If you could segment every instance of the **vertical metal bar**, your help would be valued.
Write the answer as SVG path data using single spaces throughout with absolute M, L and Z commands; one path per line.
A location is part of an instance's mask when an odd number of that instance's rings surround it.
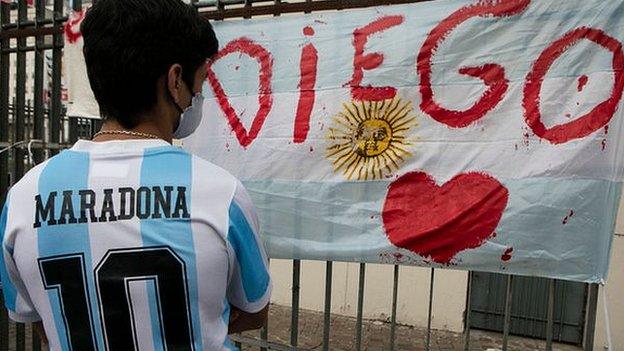
M 80 126 L 81 128 L 79 118 L 71 117 L 66 117 L 68 118 L 69 126 L 69 142 L 73 144 L 74 143 L 78 140 L 79 136 Z
M 26 46 L 26 37 L 17 39 L 16 69 L 15 96 L 14 112 L 13 116 L 14 134 L 13 142 L 24 141 L 24 133 L 26 117 L 25 95 L 26 83 L 26 53 L 24 50 Z M 24 148 L 13 148 L 14 179 L 19 180 L 24 173 Z M 27 21 L 27 5 L 26 0 L 18 0 L 18 19 L 17 26 L 18 30 L 22 28 L 23 23 Z
M 281 0 L 274 0 L 274 16 L 280 16 L 281 14 Z
M 24 351 L 25 349 L 25 324 L 21 323 L 17 323 L 16 326 L 16 351 Z
M 292 300 L 291 307 L 292 305 L 291 316 L 291 331 L 290 340 L 291 346 L 296 348 L 298 345 L 298 331 L 299 313 L 300 291 L 300 267 L 301 263 L 300 260 L 293 260 L 293 266 L 292 289 Z
M 261 328 L 260 334 L 261 340 L 266 341 L 268 341 L 268 320 L 266 324 L 263 328 Z M 267 348 L 262 347 L 261 346 L 260 351 L 267 351 Z
M 523 330 L 522 333 L 528 336 L 533 335 L 536 323 L 531 323 L 528 316 L 534 316 L 538 314 L 536 310 L 540 311 L 542 310 L 538 303 L 533 303 L 535 304 L 530 304 L 528 309 L 519 314 L 519 318 L 523 320 L 519 323 Z M 527 280 L 522 277 L 520 277 L 525 284 L 519 283 L 517 292 L 516 290 L 516 295 L 520 301 L 531 301 L 531 292 L 536 291 L 536 287 L 539 282 L 539 279 L 533 279 Z
M 429 297 L 428 314 L 428 319 L 426 339 L 425 348 L 426 351 L 430 351 L 431 347 L 430 345 L 431 337 L 431 333 L 432 311 L 433 296 L 434 282 L 435 272 L 434 268 L 431 268 L 430 281 Z
M 561 307 L 561 311 L 559 315 L 559 331 L 557 339 L 561 341 L 563 331 L 565 326 L 564 321 L 565 323 L 565 313 L 566 309 Z M 562 295 L 561 306 L 566 306 L 567 304 L 567 293 L 568 285 L 565 281 L 562 285 Z
M 363 306 L 364 300 L 365 276 L 365 271 L 366 267 L 365 263 L 360 263 L 359 276 L 358 299 L 357 311 L 356 328 L 356 351 L 361 351 L 362 335 Z
M 392 312 L 391 316 L 390 337 L 390 351 L 394 351 L 396 342 L 396 320 L 397 308 L 398 294 L 399 272 L 399 266 L 395 264 L 394 269 L 393 294 L 392 299 Z
M 41 341 L 39 335 L 34 329 L 35 328 L 31 328 L 32 348 L 33 351 L 40 351 L 41 349 Z
M 8 313 L 6 308 L 0 308 L 0 351 L 7 351 L 9 346 L 9 326 Z M 0 306 L 5 306 L 4 302 L 4 298 L 3 294 L 0 294 Z
M 502 347 L 502 351 L 507 351 L 509 334 L 511 321 L 511 312 L 513 293 L 512 287 L 513 283 L 513 276 L 508 274 L 507 278 L 507 282 L 505 302 L 504 323 L 503 336 Z
M 4 52 L 4 49 L 8 49 L 10 44 L 9 39 L 4 39 L 0 41 L 0 49 L 2 49 L 2 53 L 0 53 L 0 142 L 9 142 L 9 87 L 10 65 L 10 57 L 8 52 Z M 7 173 L 9 168 L 8 159 L 8 152 L 0 154 L 0 203 L 4 204 L 6 193 L 9 186 L 9 178 Z M 0 2 L 0 26 L 10 22 L 10 4 L 2 2 Z M 2 341 L 7 334 L 4 334 L 5 328 L 3 323 L 0 338 L 0 351 L 4 350 L 8 347 L 6 343 L 3 344 Z M 0 315 L 4 316 L 7 311 L 2 311 Z M 1 317 L 0 321 L 5 321 Z M 5 330 L 8 334 L 8 329 Z
M 242 17 L 247 19 L 251 18 L 252 1 L 250 0 L 244 0 L 245 15 Z
M 45 43 L 44 36 L 37 36 L 35 40 L 34 83 L 34 110 L 33 133 L 33 139 L 44 140 L 44 120 L 45 116 L 44 107 L 44 67 L 45 53 L 42 48 Z M 41 27 L 42 23 L 41 22 L 45 20 L 45 3 L 42 1 L 35 1 L 36 19 L 36 27 Z M 39 148 L 34 150 L 33 151 L 33 160 L 36 164 L 41 163 L 44 159 L 44 150 Z
M 554 308 L 555 286 L 555 279 L 549 279 L 548 300 L 547 314 L 546 347 L 546 351 L 552 351 L 553 334 L 554 320 Z
M 216 4 L 218 15 L 219 13 L 218 19 L 223 19 L 224 17 L 224 5 L 221 0 L 217 0 L 217 4 Z
M 52 67 L 52 85 L 49 130 L 49 141 L 53 143 L 60 143 L 61 120 L 62 106 L 61 96 L 62 82 L 62 51 L 64 43 L 63 34 L 53 34 Z M 63 10 L 64 6 L 63 0 L 54 0 L 53 23 L 58 26 L 62 25 Z M 58 150 L 50 150 L 51 155 L 58 153 Z
M 28 141 L 34 139 L 33 126 L 34 128 L 34 115 L 33 102 L 29 98 L 26 102 L 26 107 L 27 115 L 25 137 Z M 33 155 L 32 150 L 27 150 L 28 156 L 27 171 L 33 167 Z
M 602 288 L 602 303 L 604 315 L 605 323 L 605 330 L 606 344 L 607 342 L 606 349 L 609 350 L 613 350 L 612 340 L 611 335 L 611 329 L 610 324 L 609 309 L 607 293 L 606 288 L 604 285 Z
M 326 271 L 325 294 L 324 318 L 323 337 L 323 351 L 328 351 L 329 349 L 330 326 L 331 322 L 331 305 L 332 289 L 333 267 L 333 261 L 326 261 Z
M 471 313 L 471 300 L 473 277 L 473 272 L 469 270 L 468 274 L 467 291 L 466 308 L 465 313 L 463 343 L 463 351 L 469 351 L 470 343 L 470 337 L 471 319 L 470 321 Z
M 587 351 L 593 351 L 594 345 L 594 341 L 596 321 L 597 309 L 598 291 L 599 285 L 594 283 L 589 285 L 588 307 L 586 327 L 585 333 L 584 350 Z
M 264 327 L 261 328 L 260 334 L 261 340 L 266 341 L 268 341 L 268 327 L 269 329 L 268 319 Z M 262 347 L 261 346 L 260 351 L 267 351 L 267 348 Z M 268 264 L 270 269 L 270 259 L 268 259 Z

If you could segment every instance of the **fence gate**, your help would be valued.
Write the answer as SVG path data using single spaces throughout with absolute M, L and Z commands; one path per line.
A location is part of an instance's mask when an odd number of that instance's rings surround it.
M 549 280 L 542 278 L 519 277 L 515 279 L 512 293 L 513 299 L 512 303 L 510 333 L 516 335 L 542 339 L 546 339 L 547 317 L 549 290 Z M 506 276 L 492 273 L 474 272 L 472 276 L 471 309 L 470 324 L 471 328 L 502 332 L 505 306 Z M 555 285 L 554 300 L 554 317 L 552 333 L 554 341 L 580 345 L 582 343 L 585 318 L 585 309 L 587 284 L 565 281 L 557 281 Z
M 7 191 L 28 169 L 71 145 L 80 137 L 90 137 L 99 127 L 99 121 L 67 117 L 63 104 L 62 59 L 64 41 L 63 30 L 69 0 L 34 0 L 34 7 L 28 7 L 28 0 L 0 0 L 0 203 L 4 203 Z M 598 288 L 595 284 L 589 286 L 587 296 L 571 285 L 553 280 L 540 280 L 536 291 L 527 290 L 531 297 L 540 296 L 539 313 L 529 314 L 521 306 L 526 303 L 522 288 L 513 288 L 512 282 L 522 282 L 523 278 L 504 276 L 492 278 L 485 274 L 473 273 L 469 279 L 466 321 L 466 326 L 503 331 L 503 350 L 507 350 L 507 338 L 510 332 L 522 334 L 518 320 L 533 321 L 534 329 L 530 335 L 547 338 L 546 350 L 552 350 L 552 339 L 579 343 L 581 336 L 586 350 L 592 350 Z M 216 20 L 320 11 L 341 10 L 362 7 L 428 1 L 424 0 L 238 0 L 190 0 L 205 17 Z M 300 285 L 301 261 L 293 260 L 292 308 L 289 344 L 268 342 L 269 329 L 263 329 L 258 337 L 233 336 L 237 344 L 262 350 L 298 350 Z M 26 325 L 9 323 L 0 293 L 0 350 L 41 350 L 38 340 Z M 326 262 L 325 308 L 322 350 L 330 350 L 332 282 L 333 262 Z M 362 349 L 362 327 L 366 265 L 360 263 L 356 327 L 353 344 L 358 351 Z M 394 350 L 397 307 L 397 288 L 399 284 L 399 268 L 395 265 L 393 289 L 387 295 L 392 299 L 391 330 L 387 350 Z M 567 310 L 556 306 L 584 306 L 586 300 L 588 308 L 584 315 L 587 322 L 583 327 L 583 315 L 570 321 Z M 430 349 L 432 295 L 429 299 L 429 325 L 426 336 L 426 350 Z M 464 331 L 463 350 L 469 350 L 470 327 Z M 485 299 L 490 300 L 492 293 L 498 294 L 494 305 L 485 305 Z M 81 0 L 72 0 L 74 10 L 80 10 L 83 4 Z M 557 317 L 556 311 L 566 311 L 566 318 Z M 433 292 L 434 270 L 432 268 L 430 291 Z M 559 294 L 574 302 L 563 303 Z M 544 292 L 544 284 L 548 285 L 548 292 Z

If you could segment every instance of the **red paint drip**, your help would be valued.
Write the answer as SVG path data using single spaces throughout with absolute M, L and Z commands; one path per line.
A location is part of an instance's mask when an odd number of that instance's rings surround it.
M 580 92 L 583 90 L 588 81 L 588 79 L 587 75 L 581 75 L 578 79 L 577 91 Z
M 530 134 L 528 132 L 524 132 L 526 133 L 523 133 L 523 143 L 525 147 L 527 147 L 529 146 L 530 138 Z
M 307 138 L 310 127 L 310 119 L 315 100 L 315 92 L 314 88 L 316 83 L 318 56 L 318 51 L 312 44 L 308 44 L 303 49 L 300 64 L 300 68 L 301 76 L 299 84 L 300 91 L 300 95 L 296 113 L 294 125 L 293 140 L 296 143 L 303 143 Z
M 574 215 L 574 212 L 571 208 L 569 212 L 566 216 L 565 216 L 562 222 L 563 225 L 567 224 L 570 218 Z
M 421 256 L 443 264 L 451 264 L 456 254 L 467 249 L 479 247 L 492 236 L 507 205 L 508 199 L 508 190 L 496 179 L 486 174 L 473 172 L 460 174 L 439 187 L 428 174 L 421 172 L 409 172 L 390 184 L 382 213 L 382 218 L 386 235 L 395 246 L 407 249 Z
M 312 27 L 308 26 L 307 26 L 303 28 L 303 34 L 306 36 L 313 36 L 315 33 L 314 29 Z
M 380 101 L 393 98 L 396 94 L 396 88 L 392 87 L 383 87 L 361 86 L 363 78 L 364 70 L 371 70 L 377 68 L 383 63 L 384 57 L 382 53 L 374 53 L 364 54 L 364 50 L 369 36 L 395 26 L 402 24 L 404 21 L 404 16 L 399 15 L 382 17 L 361 28 L 354 29 L 353 45 L 355 49 L 354 61 L 353 62 L 354 70 L 352 78 L 348 84 L 352 90 L 352 95 L 353 99 L 363 101 Z
M 560 144 L 571 140 L 585 137 L 606 125 L 612 118 L 621 99 L 624 88 L 624 53 L 622 49 L 622 43 L 599 29 L 588 27 L 579 27 L 567 33 L 543 50 L 525 79 L 523 102 L 524 114 L 526 123 L 538 137 L 548 140 L 551 144 Z M 570 122 L 548 128 L 543 124 L 540 108 L 540 93 L 543 80 L 554 62 L 566 51 L 582 39 L 589 40 L 601 46 L 612 53 L 612 68 L 614 75 L 614 82 L 610 96 L 596 106 L 588 113 Z
M 605 135 L 606 135 L 608 134 L 609 126 L 610 125 L 605 125 L 604 130 Z
M 571 114 L 570 113 L 566 113 L 565 116 L 567 118 L 571 118 Z
M 607 140 L 605 139 L 604 138 L 601 142 L 601 149 L 603 152 L 606 148 L 607 144 Z
M 510 247 L 506 249 L 501 257 L 501 260 L 507 262 L 512 258 L 511 254 L 513 253 L 513 249 L 514 248 Z
M 220 107 L 224 113 L 241 146 L 248 147 L 257 137 L 272 107 L 272 99 L 271 82 L 273 62 L 271 54 L 262 46 L 245 37 L 241 37 L 230 42 L 222 49 L 208 65 L 207 70 L 208 80 L 214 92 Z M 234 109 L 230 103 L 227 96 L 216 75 L 212 69 L 212 65 L 220 59 L 232 53 L 246 54 L 257 61 L 260 67 L 259 86 L 259 95 L 258 93 L 259 107 L 257 113 L 253 120 L 249 131 L 244 127 Z
M 397 252 L 393 254 L 393 255 L 395 259 L 395 260 L 400 261 L 404 258 L 404 255 L 401 253 Z
M 433 57 L 441 45 L 458 26 L 474 17 L 505 17 L 515 15 L 524 11 L 530 5 L 530 0 L 502 0 L 500 1 L 479 1 L 473 4 L 462 7 L 443 20 L 430 31 L 417 56 L 417 71 L 420 77 L 420 91 L 422 98 L 420 106 L 423 111 L 439 122 L 455 128 L 465 127 L 486 115 L 491 110 L 496 107 L 503 98 L 508 88 L 508 82 L 505 76 L 504 68 L 498 64 L 490 63 L 475 67 L 461 67 L 458 73 L 481 79 L 488 88 L 476 102 L 468 110 L 459 111 L 444 108 L 435 101 L 431 82 Z

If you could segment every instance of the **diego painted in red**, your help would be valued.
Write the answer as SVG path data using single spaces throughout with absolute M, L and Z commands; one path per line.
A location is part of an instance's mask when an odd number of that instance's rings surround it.
M 271 78 L 272 74 L 273 60 L 270 52 L 260 45 L 245 37 L 241 37 L 228 43 L 216 56 L 208 65 L 207 73 L 209 82 L 214 92 L 220 107 L 227 117 L 230 126 L 234 132 L 241 146 L 247 147 L 255 140 L 265 121 L 267 116 L 271 109 L 272 105 Z M 257 61 L 260 67 L 258 101 L 259 99 L 259 107 L 248 132 L 246 129 L 230 103 L 228 98 L 213 70 L 212 65 L 220 59 L 232 53 L 246 54 Z
M 310 119 L 315 100 L 315 87 L 317 74 L 318 52 L 314 45 L 310 43 L 304 46 L 300 61 L 300 81 L 298 86 L 300 90 L 300 94 L 296 112 L 293 139 L 294 143 L 303 143 L 307 138 L 310 127 Z M 314 36 L 314 29 L 306 25 L 303 30 L 304 35 L 309 36 Z
M 433 56 L 441 44 L 454 29 L 464 22 L 476 16 L 485 17 L 492 16 L 499 17 L 510 16 L 523 12 L 528 6 L 531 0 L 503 0 L 501 1 L 482 1 L 461 8 L 443 20 L 430 31 L 418 54 L 416 68 L 420 78 L 420 92 L 422 96 L 421 109 L 437 121 L 452 127 L 465 127 L 486 115 L 491 110 L 502 100 L 508 88 L 508 84 L 503 67 L 495 63 L 491 63 L 476 67 L 463 67 L 459 69 L 459 73 L 481 79 L 488 88 L 476 102 L 468 110 L 460 111 L 444 108 L 435 101 L 431 83 L 432 61 Z
M 535 62 L 525 81 L 523 101 L 524 113 L 526 122 L 536 135 L 554 144 L 560 144 L 575 139 L 584 137 L 607 125 L 613 116 L 622 96 L 624 85 L 624 56 L 621 43 L 601 30 L 588 27 L 579 27 L 569 32 L 546 48 Z M 543 80 L 553 63 L 567 50 L 582 39 L 587 39 L 601 46 L 612 53 L 613 57 L 612 64 L 614 75 L 614 82 L 610 96 L 586 114 L 569 122 L 548 128 L 543 124 L 540 109 L 540 93 Z M 578 90 L 581 90 L 585 83 L 579 78 Z
M 392 87 L 381 87 L 361 86 L 364 70 L 371 70 L 377 68 L 383 63 L 384 55 L 379 52 L 364 54 L 364 49 L 369 37 L 374 34 L 403 23 L 405 17 L 398 15 L 382 17 L 361 28 L 355 29 L 353 33 L 353 44 L 355 51 L 353 64 L 354 68 L 352 79 L 348 84 L 351 88 L 352 99 L 359 101 L 379 101 L 394 98 L 396 94 L 396 88 Z
M 390 185 L 383 209 L 382 216 L 383 224 L 388 238 L 395 246 L 407 249 L 419 255 L 438 263 L 450 264 L 457 253 L 467 249 L 477 248 L 493 235 L 508 201 L 508 190 L 496 179 L 484 173 L 464 173 L 456 176 L 439 187 L 432 177 L 422 172 L 411 172 L 400 177 Z

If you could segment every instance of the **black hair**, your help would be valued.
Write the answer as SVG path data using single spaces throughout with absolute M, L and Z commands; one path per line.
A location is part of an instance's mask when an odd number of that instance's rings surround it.
M 160 77 L 166 75 L 172 64 L 180 64 L 182 68 L 182 78 L 191 90 L 196 70 L 218 51 L 218 42 L 209 21 L 199 15 L 195 9 L 179 0 L 98 0 L 88 11 L 81 26 L 84 42 L 84 53 L 89 81 L 99 106 L 102 117 L 115 119 L 126 128 L 134 128 L 141 120 L 140 115 L 151 110 L 157 102 L 157 83 Z

